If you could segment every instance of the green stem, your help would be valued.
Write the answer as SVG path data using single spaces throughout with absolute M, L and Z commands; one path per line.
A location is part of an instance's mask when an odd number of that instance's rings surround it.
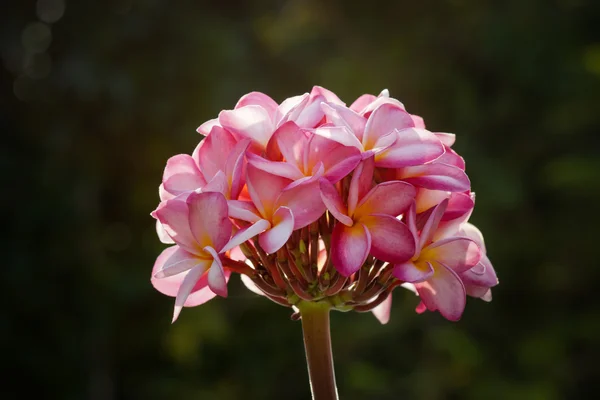
M 331 348 L 329 312 L 331 307 L 328 303 L 322 302 L 301 302 L 296 306 L 299 308 L 301 317 L 305 349 L 311 389 L 313 400 L 338 400 L 332 352 Z

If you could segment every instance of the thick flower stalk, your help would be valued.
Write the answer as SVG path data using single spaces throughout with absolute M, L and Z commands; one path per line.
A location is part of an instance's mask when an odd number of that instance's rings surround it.
M 159 292 L 175 297 L 174 322 L 184 307 L 197 306 L 217 296 L 227 297 L 227 283 L 232 273 L 240 275 L 247 288 L 281 305 L 294 308 L 293 319 L 302 319 L 311 386 L 314 399 L 337 399 L 329 333 L 329 310 L 371 312 L 384 324 L 389 320 L 392 290 L 403 285 L 420 296 L 417 312 L 436 311 L 453 322 L 461 318 L 468 296 L 491 301 L 491 288 L 499 282 L 487 256 L 481 232 L 468 221 L 475 203 L 463 160 L 452 148 L 456 136 L 427 130 L 422 118 L 408 113 L 403 105 L 384 91 L 378 96 L 362 95 L 348 108 L 333 92 L 315 86 L 310 94 L 289 98 L 279 104 L 263 93 L 253 92 L 242 97 L 234 108 L 201 125 L 197 131 L 204 136 L 191 155 L 179 154 L 168 160 L 159 190 L 161 202 L 153 214 L 160 240 L 174 245 L 164 250 L 156 260 L 150 281 Z

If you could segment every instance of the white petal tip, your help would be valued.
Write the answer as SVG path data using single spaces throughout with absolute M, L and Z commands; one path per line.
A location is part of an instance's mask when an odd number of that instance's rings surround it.
M 181 312 L 182 308 L 182 307 L 179 306 L 175 306 L 174 311 L 173 317 L 171 322 L 172 324 L 175 323 L 179 316 Z

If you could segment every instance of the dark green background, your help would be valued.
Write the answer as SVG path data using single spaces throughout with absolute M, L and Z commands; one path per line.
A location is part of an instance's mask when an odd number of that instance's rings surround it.
M 471 300 L 460 323 L 445 322 L 438 314 L 415 315 L 416 298 L 408 292 L 396 291 L 391 324 L 382 327 L 370 314 L 337 313 L 332 316 L 334 353 L 341 399 L 512 399 L 541 400 L 594 398 L 600 388 L 598 360 L 600 351 L 598 204 L 600 189 L 600 2 L 590 0 L 432 1 L 183 1 L 149 0 L 67 1 L 63 18 L 41 27 L 34 1 L 3 1 L 0 6 L 0 112 L 3 222 L 1 295 L 4 299 L 0 321 L 3 399 L 21 399 L 36 393 L 44 399 L 309 399 L 300 324 L 289 319 L 290 311 L 247 292 L 235 277 L 228 297 L 185 312 L 175 325 L 170 324 L 173 300 L 156 293 L 149 284 L 150 267 L 161 250 L 149 212 L 156 207 L 163 166 L 170 155 L 191 152 L 200 138 L 194 129 L 251 90 L 260 90 L 279 100 L 308 91 L 316 84 L 330 88 L 349 104 L 359 95 L 387 89 L 413 113 L 424 116 L 430 129 L 457 133 L 456 149 L 464 156 L 478 202 L 472 220 L 484 232 L 489 253 L 500 279 L 492 304 Z

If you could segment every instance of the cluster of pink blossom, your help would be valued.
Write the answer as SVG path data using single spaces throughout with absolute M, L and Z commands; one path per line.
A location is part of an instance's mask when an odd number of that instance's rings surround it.
M 242 97 L 233 110 L 223 110 L 217 118 L 202 124 L 197 131 L 205 136 L 191 155 L 181 154 L 168 159 L 159 191 L 161 202 L 153 214 L 161 241 L 174 244 L 159 255 L 152 271 L 152 283 L 159 292 L 176 297 L 174 321 L 183 307 L 199 305 L 218 295 L 227 297 L 227 283 L 232 272 L 239 273 L 249 289 L 285 306 L 294 306 L 302 302 L 328 302 L 332 308 L 341 310 L 372 311 L 384 324 L 389 318 L 392 290 L 399 286 L 409 287 L 420 296 L 417 312 L 438 310 L 447 319 L 458 320 L 462 315 L 468 295 L 490 301 L 492 288 L 499 281 L 487 256 L 480 231 L 468 221 L 475 204 L 463 159 L 452 149 L 454 134 L 428 132 L 422 118 L 408 113 L 403 105 L 384 90 L 379 96 L 363 95 L 348 107 L 333 92 L 315 86 L 311 93 L 289 98 L 279 104 L 265 94 L 253 92 Z

